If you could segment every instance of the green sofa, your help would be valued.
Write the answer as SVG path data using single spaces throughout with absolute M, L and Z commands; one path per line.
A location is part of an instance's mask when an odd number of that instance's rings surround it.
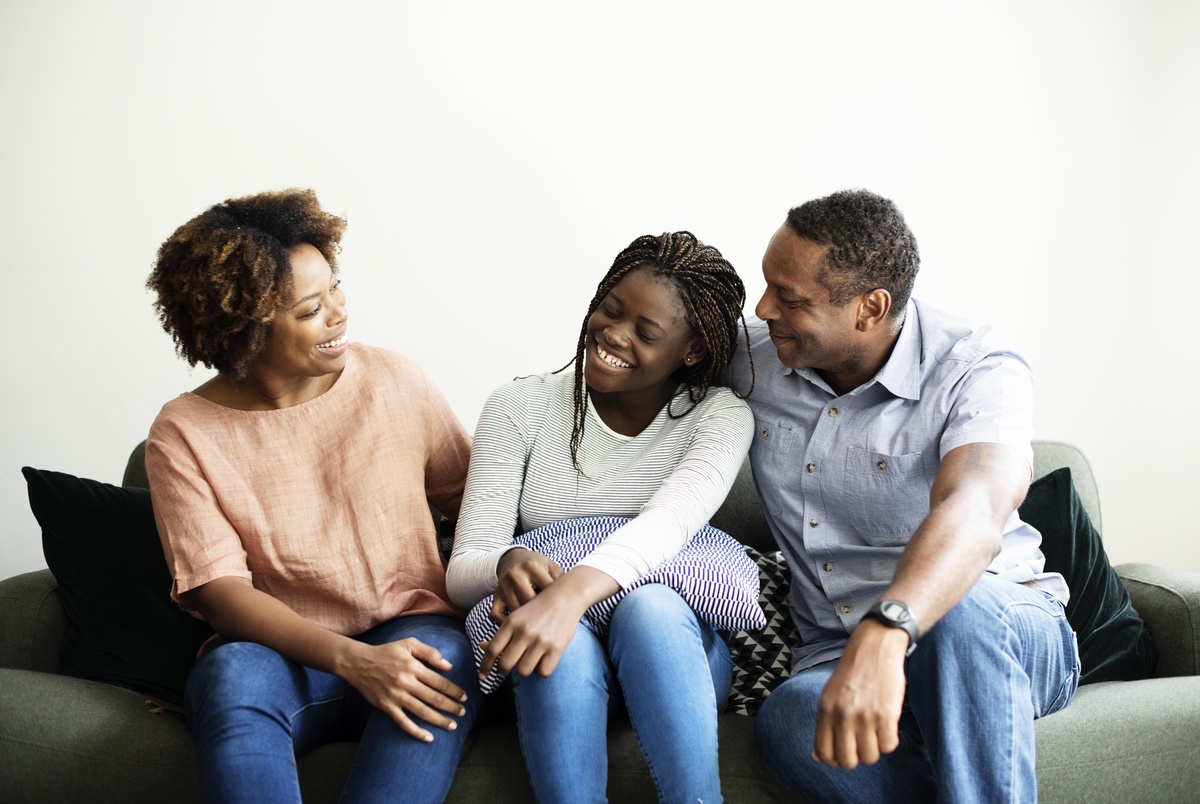
M 196 800 L 193 750 L 186 726 L 177 715 L 151 713 L 145 695 L 112 685 L 62 675 L 59 646 L 68 625 L 53 574 L 44 569 L 0 581 L 0 802 L 167 802 Z M 1159 653 L 1156 677 L 1139 681 L 1083 685 L 1068 709 L 1037 721 L 1038 782 L 1042 802 L 1194 801 L 1200 788 L 1200 575 L 1139 563 L 1117 567 L 1136 608 L 1153 632 Z M 469 742 L 447 801 L 532 802 L 513 722 L 495 718 L 476 730 Z M 723 791 L 728 802 L 796 801 L 774 781 L 754 752 L 752 716 L 724 714 L 719 721 Z M 629 724 L 617 721 L 609 729 L 609 798 L 626 802 L 655 801 L 655 793 Z M 761 514 L 747 465 L 713 524 L 763 551 L 775 549 Z M 299 759 L 302 788 L 307 801 L 334 801 L 355 750 L 353 742 L 327 745 Z M 1093 522 L 1100 527 L 1100 500 L 1085 456 L 1071 444 L 1035 442 L 1037 476 L 1067 465 Z M 137 452 L 126 467 L 125 485 L 142 485 L 146 481 Z M 8 535 L 7 539 L 35 539 L 34 533 Z

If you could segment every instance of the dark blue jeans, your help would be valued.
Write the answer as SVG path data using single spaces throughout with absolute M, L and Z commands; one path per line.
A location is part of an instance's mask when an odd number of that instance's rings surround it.
M 812 759 L 817 707 L 823 688 L 838 663 L 834 660 L 798 672 L 773 691 L 759 711 L 755 724 L 758 747 L 768 767 L 789 787 L 812 801 L 863 802 L 1030 802 L 1036 800 L 1034 720 L 1064 708 L 1073 697 L 1081 672 L 1075 636 L 1058 601 L 1042 591 L 984 574 L 963 600 L 925 634 L 904 664 L 907 684 L 905 710 L 900 721 L 900 747 L 874 764 L 849 771 L 829 767 Z
M 436 648 L 454 667 L 446 676 L 469 694 L 464 716 L 457 718 L 457 729 L 449 732 L 413 717 L 435 736 L 429 744 L 405 734 L 391 717 L 371 706 L 360 693 L 339 677 L 293 663 L 267 647 L 251 642 L 222 642 L 202 655 L 188 678 L 184 708 L 195 743 L 201 799 L 208 802 L 301 802 L 295 758 L 325 743 L 342 740 L 359 740 L 358 753 L 342 793 L 342 801 L 442 802 L 448 792 L 464 745 L 481 705 L 475 663 L 461 621 L 446 616 L 418 615 L 390 620 L 356 638 L 369 644 L 384 644 L 413 637 Z

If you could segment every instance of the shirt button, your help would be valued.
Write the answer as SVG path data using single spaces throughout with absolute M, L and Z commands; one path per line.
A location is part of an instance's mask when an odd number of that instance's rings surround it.
M 769 439 L 769 431 L 765 429 L 764 429 L 761 434 L 764 439 Z
M 816 471 L 816 463 L 808 463 L 806 467 L 807 472 L 812 473 Z
M 816 528 L 819 524 L 819 519 L 814 517 L 809 520 L 809 522 L 810 526 Z
M 851 610 L 851 606 L 847 604 L 843 604 L 841 607 L 841 611 L 844 613 L 849 613 Z
M 827 562 L 823 565 L 823 569 L 827 572 L 831 572 L 833 569 L 833 565 L 831 562 Z
M 887 462 L 884 460 L 879 460 L 876 465 L 879 470 L 887 470 Z
M 839 415 L 839 411 L 837 407 L 829 409 L 829 417 L 836 417 Z

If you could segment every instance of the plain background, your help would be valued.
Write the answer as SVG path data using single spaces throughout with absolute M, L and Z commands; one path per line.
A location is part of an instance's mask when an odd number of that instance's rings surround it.
M 469 430 L 490 390 L 513 376 L 554 369 L 569 361 L 590 294 L 617 252 L 638 235 L 687 228 L 728 256 L 758 299 L 761 253 L 790 206 L 837 189 L 862 186 L 896 199 L 917 236 L 924 260 L 915 295 L 996 326 L 1030 357 L 1038 376 L 1037 436 L 1077 443 L 1090 455 L 1102 490 L 1105 542 L 1113 562 L 1148 561 L 1200 572 L 1193 506 L 1199 449 L 1194 341 L 1200 125 L 1200 4 L 1188 1 L 874 2 L 339 2 L 0 0 L 0 262 L 3 273 L 0 448 L 0 577 L 45 566 L 19 467 L 26 464 L 119 483 L 125 459 L 165 401 L 210 376 L 177 358 L 143 286 L 159 244 L 181 223 L 224 198 L 291 186 L 313 187 L 326 208 L 349 219 L 341 262 L 354 339 L 408 353 L 427 368 Z

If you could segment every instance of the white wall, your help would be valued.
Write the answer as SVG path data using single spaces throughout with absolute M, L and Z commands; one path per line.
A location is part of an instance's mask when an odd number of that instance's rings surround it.
M 295 185 L 315 187 L 326 207 L 350 219 L 342 261 L 355 338 L 410 353 L 430 370 L 469 429 L 488 391 L 514 375 L 556 368 L 568 360 L 589 295 L 616 252 L 637 235 L 687 227 L 730 257 L 757 299 L 761 250 L 790 205 L 844 187 L 865 186 L 897 199 L 917 235 L 924 259 L 917 295 L 994 323 L 1029 354 L 1039 374 L 1038 436 L 1080 443 L 1092 457 L 1102 491 L 1107 546 L 1113 561 L 1150 561 L 1200 571 L 1191 504 L 1200 440 L 1191 407 L 1198 395 L 1186 278 L 1196 272 L 1200 5 L 1183 1 L 946 3 L 663 2 L 529 3 L 214 2 L 7 0 L 0 7 L 0 269 L 3 273 L 0 451 L 0 577 L 45 566 L 19 468 L 26 464 L 115 482 L 162 402 L 209 376 L 185 366 L 156 322 L 143 284 L 158 245 L 177 225 L 224 197 Z

